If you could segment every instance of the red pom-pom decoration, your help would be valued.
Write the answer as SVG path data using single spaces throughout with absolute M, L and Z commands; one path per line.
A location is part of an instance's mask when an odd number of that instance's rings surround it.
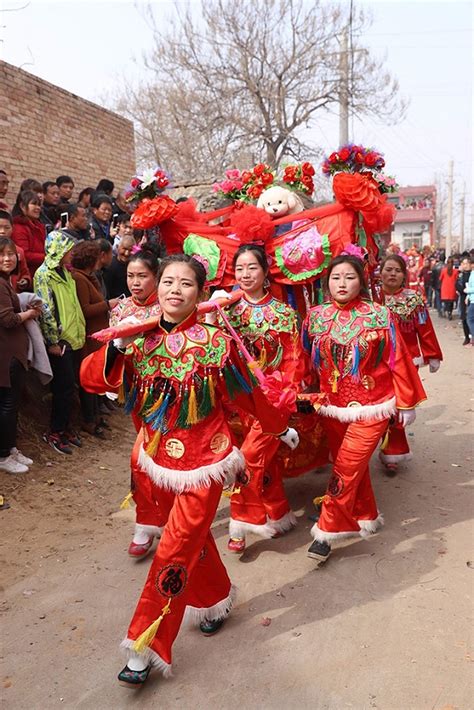
M 158 196 L 152 199 L 145 198 L 141 201 L 132 215 L 131 219 L 131 223 L 134 228 L 143 229 L 149 229 L 172 217 L 176 214 L 178 207 L 174 201 L 169 196 Z
M 230 219 L 231 228 L 242 243 L 260 242 L 264 243 L 273 236 L 274 230 L 274 224 L 269 214 L 263 210 L 251 205 L 246 205 L 239 210 L 233 213 Z

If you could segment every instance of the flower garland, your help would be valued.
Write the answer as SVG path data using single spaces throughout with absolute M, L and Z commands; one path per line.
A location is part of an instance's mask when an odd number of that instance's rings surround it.
M 313 193 L 314 187 L 313 176 L 316 174 L 314 168 L 310 162 L 305 162 L 300 165 L 289 165 L 285 166 L 282 179 L 288 188 L 300 191 L 309 196 Z
M 170 176 L 162 169 L 160 167 L 144 170 L 142 174 L 134 176 L 125 190 L 125 200 L 129 203 L 137 203 L 146 198 L 152 199 L 161 195 L 170 183 Z
M 259 198 L 263 191 L 273 183 L 275 177 L 274 173 L 268 165 L 263 163 L 259 163 L 250 171 L 246 170 L 230 169 L 225 172 L 226 179 L 221 182 L 217 182 L 213 184 L 213 191 L 233 200 L 246 202 L 250 202 Z
M 347 144 L 329 155 L 323 162 L 322 167 L 322 171 L 324 175 L 329 176 L 341 172 L 348 172 L 353 173 L 368 170 L 372 172 L 380 172 L 385 165 L 385 161 L 382 154 L 373 149 L 354 144 Z

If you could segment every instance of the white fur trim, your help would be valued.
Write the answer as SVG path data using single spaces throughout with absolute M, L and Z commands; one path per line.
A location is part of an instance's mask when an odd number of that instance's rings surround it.
M 289 531 L 297 525 L 297 519 L 295 515 L 292 511 L 290 511 L 287 513 L 278 520 L 268 519 L 268 524 L 272 526 L 278 533 L 283 533 Z
M 143 533 L 159 538 L 163 534 L 164 527 L 161 527 L 136 523 L 135 526 L 135 533 L 143 532 Z
M 368 536 L 376 533 L 378 529 L 384 525 L 384 521 L 383 514 L 379 513 L 377 518 L 374 520 L 359 520 L 357 521 L 361 529 L 360 533 L 361 537 L 368 537 Z
M 164 661 L 157 653 L 150 648 L 147 648 L 143 653 L 137 654 L 132 648 L 135 641 L 131 639 L 125 638 L 119 646 L 126 652 L 127 658 L 134 657 L 139 657 L 147 663 L 147 666 L 150 662 L 153 667 L 158 669 L 166 679 L 172 675 L 172 666 Z
M 417 367 L 422 367 L 427 365 L 427 364 L 424 360 L 423 356 L 418 356 L 413 358 L 413 364 Z
M 259 536 L 267 539 L 272 538 L 276 531 L 271 525 L 267 518 L 267 523 L 258 525 L 259 524 L 253 524 L 238 520 L 231 519 L 229 525 L 229 535 L 233 538 L 245 538 L 247 533 L 251 532 Z
M 372 405 L 367 405 L 348 407 L 340 407 L 333 405 L 329 405 L 321 406 L 317 412 L 323 416 L 334 418 L 342 422 L 352 422 L 362 420 L 377 419 L 379 420 L 388 418 L 397 413 L 396 404 L 396 400 L 394 396 L 388 401 Z
M 245 461 L 243 455 L 236 447 L 222 460 L 217 463 L 203 466 L 193 469 L 181 471 L 162 467 L 158 464 L 140 447 L 138 463 L 142 469 L 152 480 L 159 487 L 179 493 L 204 487 L 209 487 L 213 481 L 229 485 L 234 482 L 236 473 L 245 469 Z
M 213 621 L 225 618 L 234 606 L 237 594 L 237 589 L 233 584 L 231 586 L 229 594 L 226 598 L 212 606 L 207 608 L 199 608 L 188 605 L 186 607 L 183 619 L 183 624 L 190 625 L 188 624 L 198 625 L 205 620 Z
M 380 461 L 383 463 L 399 463 L 403 461 L 410 461 L 413 457 L 413 453 L 409 452 L 405 454 L 385 454 L 381 451 L 379 454 Z
M 310 534 L 312 535 L 313 539 L 319 542 L 325 542 L 330 543 L 342 539 L 350 537 L 359 536 L 361 531 L 353 530 L 355 531 L 337 532 L 332 532 L 324 531 L 319 528 L 316 522 L 311 529 Z

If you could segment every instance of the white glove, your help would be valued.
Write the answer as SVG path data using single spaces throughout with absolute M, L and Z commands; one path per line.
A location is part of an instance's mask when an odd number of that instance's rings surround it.
M 116 348 L 120 350 L 125 350 L 129 344 L 139 337 L 139 333 L 138 335 L 119 337 L 114 339 L 113 343 Z M 129 316 L 120 321 L 120 324 L 124 324 L 128 323 L 133 324 L 137 324 L 141 322 L 137 317 L 133 316 Z
M 209 300 L 215 300 L 219 298 L 231 298 L 231 293 L 226 291 L 222 289 L 217 289 L 219 290 L 214 291 Z
M 434 373 L 438 371 L 440 367 L 440 360 L 436 359 L 430 359 L 429 362 L 429 369 L 430 373 Z
M 407 409 L 403 410 L 398 410 L 398 421 L 404 428 L 413 424 L 416 418 L 416 414 L 415 409 Z
M 294 429 L 290 427 L 283 434 L 279 436 L 279 439 L 286 444 L 289 448 L 293 450 L 298 446 L 299 442 L 299 437 L 298 432 Z

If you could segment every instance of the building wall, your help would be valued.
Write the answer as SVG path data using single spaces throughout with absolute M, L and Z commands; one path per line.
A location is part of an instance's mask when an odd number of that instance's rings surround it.
M 76 193 L 85 186 L 95 187 L 100 178 L 106 177 L 114 181 L 118 189 L 123 187 L 135 172 L 135 153 L 133 124 L 128 120 L 91 102 L 53 85 L 5 62 L 0 60 L 0 167 L 6 171 L 10 179 L 10 185 L 6 200 L 9 204 L 13 203 L 21 181 L 30 176 L 42 181 L 55 179 L 63 173 L 74 178 Z

